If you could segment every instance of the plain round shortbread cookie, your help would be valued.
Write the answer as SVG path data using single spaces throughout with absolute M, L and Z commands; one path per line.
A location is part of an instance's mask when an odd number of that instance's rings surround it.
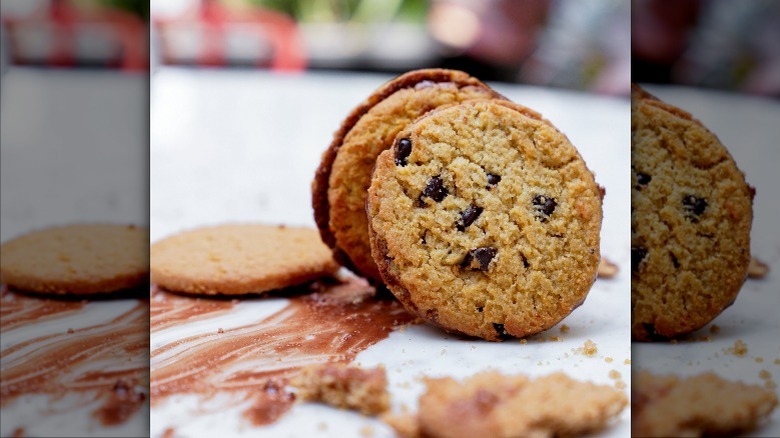
M 333 259 L 329 250 L 320 240 L 315 229 L 253 224 L 228 224 L 182 232 L 155 243 L 151 248 L 151 278 L 153 283 L 167 290 L 196 294 L 242 294 L 259 293 L 296 285 L 335 273 L 339 267 Z
M 632 92 L 632 195 L 631 199 L 632 263 L 632 338 L 643 341 L 678 336 L 702 327 L 713 319 L 734 301 L 746 277 L 750 256 L 750 236 L 753 192 L 726 149 L 714 135 L 688 113 L 661 101 L 635 86 Z
M 13 239 L 0 246 L 0 274 L 3 283 L 13 288 L 30 292 L 53 294 L 97 294 L 114 292 L 148 284 L 149 272 L 149 239 L 148 228 L 129 225 L 107 224 L 74 224 L 35 231 Z
M 323 241 L 333 249 L 336 259 L 354 272 L 374 280 L 381 280 L 376 264 L 371 256 L 365 207 L 367 193 L 376 157 L 391 146 L 396 134 L 408 124 L 427 112 L 441 106 L 472 99 L 489 99 L 502 97 L 483 83 L 463 72 L 439 69 L 424 69 L 406 73 L 386 83 L 350 113 L 336 134 L 329 148 L 324 153 L 312 187 L 315 216 Z
M 532 110 L 505 101 L 485 100 L 464 103 L 433 111 L 399 133 L 392 148 L 378 157 L 369 192 L 368 208 L 373 256 L 389 289 L 411 311 L 446 330 L 498 341 L 504 334 L 523 338 L 553 326 L 583 302 L 595 279 L 599 260 L 599 235 L 602 217 L 600 192 L 591 172 L 567 138 Z

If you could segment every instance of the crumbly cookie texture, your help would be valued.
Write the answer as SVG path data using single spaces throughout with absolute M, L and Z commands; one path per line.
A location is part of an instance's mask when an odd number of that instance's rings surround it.
M 484 372 L 460 382 L 450 378 L 429 378 L 425 380 L 427 390 L 419 399 L 418 413 L 412 414 L 387 416 L 382 418 L 401 436 L 409 438 L 422 437 L 453 438 L 483 436 L 498 437 L 544 437 L 581 435 L 602 430 L 624 409 L 628 402 L 625 394 L 608 386 L 573 380 L 561 372 L 533 379 L 520 375 L 508 376 L 495 372 Z
M 632 243 L 632 337 L 644 341 L 678 336 L 703 327 L 734 301 L 745 279 L 750 258 L 750 237 L 753 189 L 749 187 L 733 159 L 717 138 L 689 114 L 657 99 L 635 86 L 632 93 Z
M 670 375 L 657 376 L 645 371 L 632 379 L 632 436 L 651 437 L 686 436 L 732 436 L 746 433 L 754 429 L 771 414 L 777 404 L 777 397 L 774 392 L 757 386 L 726 380 L 713 373 L 707 373 L 687 378 Z
M 388 410 L 390 406 L 390 396 L 387 390 L 387 379 L 384 367 L 370 368 L 361 368 L 344 364 L 323 364 L 305 367 L 291 380 L 291 385 L 297 388 L 296 397 L 300 400 L 322 402 L 339 408 L 355 410 L 370 416 L 378 415 Z
M 408 124 L 429 111 L 438 107 L 471 99 L 490 99 L 501 97 L 484 84 L 463 72 L 438 69 L 426 69 L 409 72 L 383 85 L 349 115 L 334 136 L 333 142 L 324 154 L 313 184 L 313 205 L 316 219 L 323 241 L 334 250 L 335 257 L 348 268 L 375 281 L 381 280 L 377 267 L 371 256 L 365 207 L 366 198 L 376 157 L 391 146 L 396 134 Z
M 392 148 L 382 153 L 377 160 L 367 203 L 373 254 L 387 287 L 409 310 L 445 330 L 495 340 L 508 336 L 524 337 L 552 327 L 583 302 L 596 277 L 599 260 L 599 235 L 602 217 L 600 193 L 592 174 L 568 139 L 534 111 L 505 101 L 472 101 L 435 110 L 398 133 Z
M 141 286 L 147 284 L 149 275 L 148 228 L 129 225 L 107 224 L 74 224 L 35 231 L 13 239 L 0 246 L 0 275 L 2 283 L 14 288 L 30 292 L 53 294 L 92 294 L 109 293 Z
M 167 290 L 196 294 L 238 294 L 259 293 L 296 285 L 334 274 L 339 266 L 333 259 L 329 250 L 320 240 L 315 229 L 253 224 L 227 224 L 183 232 L 157 242 L 151 248 L 151 278 L 153 283 Z

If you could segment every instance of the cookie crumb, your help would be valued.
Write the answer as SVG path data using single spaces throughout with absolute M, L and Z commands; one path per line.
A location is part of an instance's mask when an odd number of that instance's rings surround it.
M 561 333 L 568 333 L 570 329 L 570 328 L 568 325 L 564 324 L 562 325 L 561 325 L 559 329 Z
M 362 437 L 369 438 L 374 436 L 374 428 L 370 425 L 366 425 L 361 428 L 359 432 Z
M 769 266 L 761 261 L 755 258 L 751 257 L 748 267 L 748 277 L 754 279 L 759 279 L 764 278 L 768 274 L 769 270 Z
M 756 363 L 762 363 L 764 362 L 764 358 L 762 357 L 757 357 L 754 359 Z
M 579 347 L 576 351 L 581 354 L 591 357 L 593 357 L 598 351 L 597 345 L 591 340 L 589 339 L 584 342 L 583 347 Z
M 628 365 L 631 364 L 631 359 L 625 359 L 624 362 L 624 364 Z
M 711 333 L 716 335 L 717 334 L 720 332 L 720 327 L 717 325 L 713 324 L 710 328 L 710 331 Z
M 328 427 L 327 423 L 323 422 L 320 422 L 317 427 L 318 430 L 321 431 L 325 431 L 329 428 Z
M 623 376 L 622 375 L 619 371 L 612 369 L 614 370 L 610 370 L 609 374 L 608 374 L 611 379 L 619 379 Z
M 610 279 L 615 277 L 619 270 L 618 265 L 603 257 L 602 257 L 599 263 L 598 268 L 598 278 Z
M 613 361 L 613 358 L 611 357 L 605 357 L 605 362 L 610 363 L 614 362 Z
M 525 344 L 524 345 L 528 343 L 527 339 L 520 339 L 519 343 L 521 344 Z
M 723 350 L 725 352 L 728 354 L 732 354 L 738 357 L 744 357 L 748 351 L 748 347 L 746 343 L 740 339 L 735 341 L 733 346 Z
M 616 389 L 624 389 L 628 386 L 627 385 L 624 381 L 620 380 L 617 380 L 614 385 Z
M 290 384 L 299 390 L 295 393 L 299 399 L 309 401 L 318 401 L 337 407 L 359 411 L 365 415 L 377 415 L 388 410 L 390 405 L 390 398 L 387 389 L 387 379 L 385 369 L 381 367 L 364 369 L 341 364 L 321 364 L 305 367 L 291 380 Z
M 759 377 L 762 379 L 771 379 L 771 374 L 768 370 L 764 369 L 762 369 L 759 373 Z
M 549 336 L 548 339 L 549 341 L 556 342 L 561 342 L 562 340 L 562 338 L 558 336 Z

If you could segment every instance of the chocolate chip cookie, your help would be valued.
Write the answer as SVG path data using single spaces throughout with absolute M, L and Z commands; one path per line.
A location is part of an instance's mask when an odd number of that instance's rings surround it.
M 380 153 L 371 183 L 367 207 L 370 227 L 372 254 L 390 291 L 411 311 L 446 330 L 497 341 L 507 335 L 523 337 L 552 327 L 582 303 L 595 279 L 599 260 L 599 235 L 602 217 L 600 190 L 575 147 L 554 126 L 529 109 L 501 100 L 484 100 L 466 102 L 433 111 L 398 133 L 391 149 Z
M 750 256 L 749 251 L 753 192 L 726 149 L 715 136 L 687 112 L 659 100 L 635 86 L 632 92 L 632 242 L 632 335 L 634 339 L 645 341 L 676 336 L 691 332 L 707 324 L 734 301 L 746 277 Z
M 408 124 L 427 112 L 438 107 L 471 99 L 483 99 L 502 98 L 498 94 L 476 79 L 462 72 L 438 69 L 426 69 L 406 73 L 385 84 L 351 112 L 335 135 L 331 144 L 324 154 L 312 187 L 315 219 L 323 241 L 332 248 L 336 259 L 351 270 L 372 280 L 381 280 L 377 267 L 371 256 L 365 207 L 367 192 L 376 157 L 391 146 L 396 134 Z

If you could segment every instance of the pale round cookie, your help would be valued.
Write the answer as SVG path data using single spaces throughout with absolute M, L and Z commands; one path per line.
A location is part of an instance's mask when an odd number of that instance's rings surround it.
M 381 280 L 378 269 L 371 255 L 365 207 L 366 198 L 376 157 L 391 146 L 397 133 L 420 116 L 438 107 L 471 99 L 503 98 L 483 83 L 463 72 L 439 69 L 425 69 L 408 72 L 386 83 L 350 113 L 336 134 L 329 148 L 324 153 L 313 183 L 313 205 L 317 224 L 324 242 L 333 249 L 336 259 L 357 274 L 365 276 L 372 280 Z
M 32 232 L 13 239 L 0 246 L 0 274 L 3 283 L 15 289 L 31 292 L 50 294 L 98 294 L 115 292 L 148 284 L 149 270 L 149 235 L 148 228 L 129 225 L 105 224 L 75 224 L 64 226 L 54 227 Z
M 564 135 L 533 111 L 505 101 L 485 100 L 464 103 L 433 111 L 399 133 L 392 148 L 379 156 L 370 186 L 367 210 L 369 218 L 373 256 L 390 291 L 411 311 L 446 330 L 498 341 L 504 335 L 523 337 L 551 328 L 583 302 L 596 277 L 599 260 L 599 235 L 602 217 L 600 190 L 579 154 Z
M 632 92 L 632 219 L 632 338 L 643 341 L 673 337 L 691 332 L 706 325 L 734 301 L 745 279 L 750 259 L 750 233 L 752 218 L 752 190 L 726 149 L 714 135 L 688 113 L 661 101 L 635 86 Z
M 259 293 L 296 285 L 335 273 L 339 267 L 332 257 L 329 249 L 320 241 L 317 231 L 313 229 L 253 224 L 227 224 L 183 232 L 164 239 L 151 246 L 151 282 L 166 290 L 196 294 L 242 294 Z

